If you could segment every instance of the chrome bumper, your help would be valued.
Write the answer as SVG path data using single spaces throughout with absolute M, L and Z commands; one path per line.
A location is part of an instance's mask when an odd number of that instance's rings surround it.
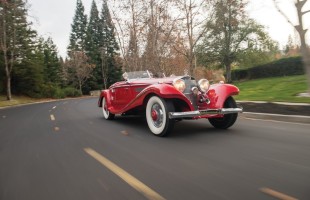
M 223 108 L 221 109 L 214 109 L 200 110 L 184 112 L 169 112 L 169 118 L 172 119 L 180 118 L 195 117 L 206 115 L 221 114 L 228 114 L 239 113 L 243 112 L 243 108 Z

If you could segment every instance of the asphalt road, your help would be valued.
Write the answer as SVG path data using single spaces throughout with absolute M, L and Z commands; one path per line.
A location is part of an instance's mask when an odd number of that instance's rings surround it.
M 165 199 L 182 200 L 197 199 L 224 200 L 231 199 L 235 200 L 244 199 L 258 200 L 287 199 L 310 199 L 310 125 L 246 119 L 240 117 L 235 125 L 229 130 L 215 130 L 206 120 L 184 121 L 177 123 L 173 133 L 167 138 L 154 137 L 148 130 L 146 122 L 143 118 L 119 117 L 112 121 L 106 121 L 101 116 L 101 111 L 97 106 L 97 98 L 86 98 L 44 103 L 4 109 L 0 109 L 0 200 L 91 200 L 114 199 L 118 200 L 129 199 L 137 200 L 142 199 Z

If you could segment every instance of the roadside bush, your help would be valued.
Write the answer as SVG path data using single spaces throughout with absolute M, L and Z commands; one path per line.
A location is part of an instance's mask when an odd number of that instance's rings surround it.
M 77 97 L 82 96 L 81 92 L 80 91 L 76 89 L 71 87 L 66 87 L 68 88 L 64 88 L 63 91 L 66 97 Z
M 301 75 L 305 73 L 302 62 L 301 57 L 291 57 L 289 58 L 285 58 L 269 63 L 246 69 L 244 69 L 236 70 L 232 71 L 232 80 L 236 81 L 237 80 L 241 80 L 254 79 L 272 77 L 288 76 L 297 75 Z
M 65 92 L 59 87 L 52 84 L 49 84 L 41 86 L 42 88 L 42 94 L 41 92 L 42 97 L 47 98 L 53 98 L 57 99 L 64 98 L 66 97 Z

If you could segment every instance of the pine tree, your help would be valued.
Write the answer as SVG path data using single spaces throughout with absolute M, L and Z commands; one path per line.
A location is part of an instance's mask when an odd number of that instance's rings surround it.
M 115 29 L 109 10 L 106 0 L 103 0 L 103 3 L 101 13 L 102 36 L 102 39 L 100 47 L 101 57 L 101 68 L 102 78 L 104 81 L 104 86 L 106 89 L 108 85 L 110 85 L 116 81 L 120 80 L 121 72 L 121 70 L 116 61 L 116 57 L 118 56 L 119 47 L 115 37 Z
M 87 28 L 86 49 L 86 53 L 89 58 L 89 62 L 93 63 L 96 66 L 92 73 L 92 75 L 87 81 L 84 86 L 84 90 L 85 92 L 89 92 L 90 90 L 101 89 L 102 87 L 101 69 L 100 50 L 100 45 L 102 38 L 102 27 L 100 23 L 99 12 L 97 8 L 97 6 L 94 0 L 93 0 L 88 24 Z
M 84 52 L 85 50 L 86 35 L 87 21 L 87 15 L 84 14 L 84 7 L 81 0 L 77 0 L 75 15 L 71 27 L 72 28 L 70 36 L 70 43 L 68 47 L 68 54 L 69 56 L 72 51 L 80 51 Z
M 98 55 L 100 43 L 100 41 L 102 37 L 102 27 L 100 26 L 100 22 L 99 13 L 95 1 L 93 0 L 92 4 L 91 9 L 89 20 L 87 27 L 86 47 L 86 52 L 89 57 L 95 61 L 98 59 Z
M 60 63 L 59 59 L 57 55 L 57 48 L 52 39 L 52 38 L 49 37 L 46 41 L 43 42 L 44 63 L 44 79 L 45 83 L 52 83 L 55 85 L 61 84 L 60 83 Z

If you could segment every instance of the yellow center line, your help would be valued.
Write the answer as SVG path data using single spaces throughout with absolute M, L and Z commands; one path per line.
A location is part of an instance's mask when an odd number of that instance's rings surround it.
M 282 193 L 276 191 L 268 188 L 261 188 L 260 190 L 264 193 L 276 198 L 282 200 L 298 200 L 298 199 Z
M 55 117 L 52 113 L 50 116 L 50 117 L 52 121 L 55 121 Z
M 164 200 L 164 198 L 153 190 L 134 177 L 118 166 L 103 156 L 92 149 L 90 148 L 84 148 L 85 152 L 87 153 L 95 159 L 114 173 L 126 182 L 132 187 L 144 195 L 147 199 L 154 200 Z

